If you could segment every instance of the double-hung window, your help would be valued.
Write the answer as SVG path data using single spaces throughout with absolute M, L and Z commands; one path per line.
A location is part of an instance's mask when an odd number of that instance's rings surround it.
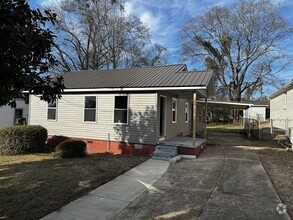
M 128 120 L 128 96 L 126 95 L 122 95 L 120 96 L 115 96 L 114 111 L 114 123 L 120 123 L 127 124 Z
M 55 100 L 53 101 L 52 101 L 48 103 L 47 116 L 47 120 L 57 120 L 57 101 Z
M 97 97 L 95 96 L 85 96 L 84 103 L 84 122 L 95 122 L 96 120 L 96 112 L 97 104 L 96 106 L 97 101 Z
M 172 98 L 172 123 L 176 123 L 177 121 L 177 99 L 176 98 Z
M 185 123 L 188 123 L 189 121 L 189 104 L 187 101 L 185 104 Z

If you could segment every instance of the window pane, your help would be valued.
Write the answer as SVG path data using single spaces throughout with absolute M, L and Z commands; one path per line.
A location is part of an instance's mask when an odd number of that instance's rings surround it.
M 172 121 L 176 121 L 176 111 L 172 111 Z
M 176 104 L 173 100 L 172 105 L 172 110 L 175 110 L 176 106 Z
M 23 116 L 23 109 L 15 109 L 15 118 L 22 118 Z
M 114 113 L 114 123 L 127 123 L 127 110 L 115 110 Z
M 84 121 L 90 121 L 95 122 L 96 120 L 96 109 L 85 109 L 84 112 Z
M 48 107 L 56 107 L 56 100 L 52 101 L 48 103 Z
M 96 96 L 85 96 L 85 108 L 96 108 Z
M 54 120 L 56 120 L 56 109 L 48 109 L 47 119 Z
M 115 96 L 115 109 L 127 109 L 128 103 L 128 96 Z

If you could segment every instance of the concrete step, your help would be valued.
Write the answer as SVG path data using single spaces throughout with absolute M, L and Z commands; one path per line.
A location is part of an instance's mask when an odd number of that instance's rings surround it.
M 157 159 L 161 158 L 164 159 L 170 159 L 178 155 L 177 147 L 165 145 L 159 145 L 155 147 L 154 157 Z

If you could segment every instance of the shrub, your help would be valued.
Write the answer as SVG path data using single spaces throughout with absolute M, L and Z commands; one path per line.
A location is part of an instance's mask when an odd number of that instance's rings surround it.
M 67 158 L 84 157 L 86 154 L 86 144 L 84 141 L 78 140 L 67 140 L 61 143 L 55 148 L 54 157 L 61 158 Z
M 18 126 L 14 126 L 5 128 L 0 130 L 0 155 L 11 155 L 31 153 L 36 152 L 40 152 L 44 146 L 45 142 L 47 138 L 47 131 L 44 127 L 37 125 L 20 125 Z
M 46 142 L 48 149 L 49 152 L 53 152 L 55 150 L 56 146 L 65 141 L 70 139 L 69 137 L 57 135 L 55 135 L 51 137 L 46 141 L 48 142 Z

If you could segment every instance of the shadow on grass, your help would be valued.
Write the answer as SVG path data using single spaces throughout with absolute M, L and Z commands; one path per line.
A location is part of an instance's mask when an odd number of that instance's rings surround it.
M 139 164 L 148 158 L 142 157 L 136 157 L 117 155 L 94 154 L 84 158 L 66 159 L 50 159 L 50 155 L 42 154 L 39 161 L 27 161 L 28 155 L 18 156 L 18 160 L 14 157 L 15 161 L 11 162 L 3 163 L 2 159 L 6 160 L 8 156 L 0 156 L 0 219 L 38 219 L 72 201 L 114 178 Z

